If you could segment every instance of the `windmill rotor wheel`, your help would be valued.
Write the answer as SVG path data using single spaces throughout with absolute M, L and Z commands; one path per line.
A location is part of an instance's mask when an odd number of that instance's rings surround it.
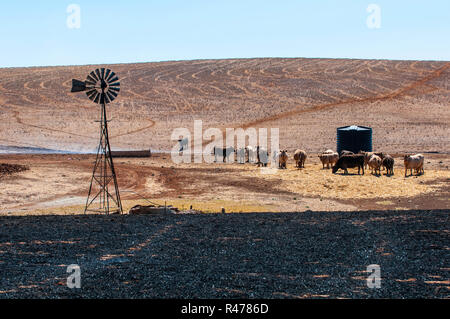
M 120 84 L 119 79 L 114 72 L 109 69 L 101 68 L 93 71 L 88 75 L 85 82 L 86 86 L 86 94 L 90 100 L 91 100 L 95 103 L 102 104 L 107 104 L 113 101 L 117 97 L 120 90 Z

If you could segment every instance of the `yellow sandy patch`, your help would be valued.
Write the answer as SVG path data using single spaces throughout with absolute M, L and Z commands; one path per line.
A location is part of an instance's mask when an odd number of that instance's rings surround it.
M 287 170 L 266 171 L 253 167 L 242 171 L 241 175 L 248 176 L 255 176 L 273 182 L 281 190 L 287 190 L 298 194 L 302 196 L 320 196 L 324 198 L 341 199 L 353 199 L 403 197 L 411 197 L 432 192 L 437 189 L 443 182 L 437 182 L 438 179 L 450 179 L 450 171 L 430 170 L 426 170 L 424 175 L 404 178 L 404 171 L 397 169 L 396 174 L 390 177 L 383 175 L 379 177 L 371 174 L 367 169 L 365 175 L 350 175 L 358 172 L 349 168 L 349 175 L 332 174 L 331 170 L 323 169 L 321 164 L 311 164 L 300 170 L 290 166 Z M 427 182 L 434 182 L 428 186 Z

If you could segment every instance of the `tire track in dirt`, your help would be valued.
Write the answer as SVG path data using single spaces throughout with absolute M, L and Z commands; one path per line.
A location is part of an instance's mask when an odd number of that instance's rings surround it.
M 151 122 L 151 124 L 144 127 L 139 128 L 134 130 L 127 131 L 127 132 L 111 136 L 110 135 L 110 139 L 111 139 L 124 136 L 138 133 L 149 129 L 155 126 L 156 122 L 152 120 L 148 119 L 147 121 Z
M 442 73 L 450 67 L 450 63 L 446 63 L 444 66 L 432 72 L 427 76 L 408 85 L 402 87 L 394 91 L 384 95 L 358 99 L 352 99 L 339 102 L 322 104 L 306 109 L 296 109 L 286 112 L 249 122 L 244 123 L 239 127 L 247 128 L 269 122 L 305 113 L 309 113 L 319 111 L 330 108 L 343 105 L 347 105 L 357 103 L 369 103 L 377 101 L 388 100 L 396 98 L 403 95 L 407 92 L 416 88 L 422 86 L 427 82 L 436 78 L 440 77 Z
M 45 130 L 53 132 L 61 133 L 74 136 L 82 137 L 90 139 L 97 139 L 97 138 L 90 136 L 83 135 L 71 132 L 67 132 L 62 130 L 54 129 L 42 126 L 26 123 L 21 119 L 19 115 L 20 114 L 19 112 L 15 110 L 11 110 L 12 113 L 14 118 L 18 124 L 29 127 L 36 128 L 41 130 Z

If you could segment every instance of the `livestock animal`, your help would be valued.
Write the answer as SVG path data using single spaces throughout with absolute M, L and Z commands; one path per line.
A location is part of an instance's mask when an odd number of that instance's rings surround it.
M 294 153 L 294 159 L 297 168 L 302 168 L 306 167 L 304 165 L 307 158 L 307 153 L 303 150 L 297 149 Z
M 417 154 L 415 155 L 405 155 L 404 158 L 405 173 L 405 177 L 407 177 L 407 170 L 410 169 L 410 175 L 413 175 L 412 171 L 413 169 L 415 170 L 417 175 L 424 173 L 423 167 L 424 163 L 424 156 L 421 154 Z
M 394 175 L 394 161 L 393 157 L 389 155 L 385 155 L 382 161 L 382 165 L 386 168 L 386 175 Z
M 329 149 L 325 151 L 321 154 L 334 154 L 335 152 L 333 150 Z
M 257 159 L 256 147 L 248 146 L 245 148 L 247 155 L 247 162 L 250 163 L 254 163 L 258 160 Z
M 347 155 L 353 155 L 354 153 L 350 151 L 346 150 L 342 150 L 340 154 L 340 157 Z
M 384 155 L 382 152 L 368 152 L 360 151 L 359 154 L 364 154 L 365 168 L 366 170 L 370 159 L 372 155 L 376 155 L 379 156 L 383 161 Z
M 281 153 L 280 151 L 275 150 L 273 151 L 273 155 L 272 157 L 274 162 L 278 162 L 276 161 L 278 160 Z
M 179 152 L 183 152 L 187 147 L 189 143 L 189 139 L 186 137 L 182 139 L 179 139 L 178 142 L 180 147 Z
M 381 171 L 382 159 L 378 156 L 374 154 L 369 158 L 368 165 L 375 173 L 375 175 L 381 175 Z
M 287 161 L 288 159 L 287 150 L 283 150 L 279 152 L 279 168 L 284 169 L 282 168 L 286 169 L 287 167 Z
M 339 157 L 338 153 L 332 152 L 334 153 L 327 153 L 319 154 L 318 156 L 321 161 L 323 165 L 323 170 L 325 167 L 325 165 L 327 165 L 327 169 L 329 169 L 331 164 L 331 167 L 335 165 L 339 158 Z
M 364 155 L 360 154 L 355 154 L 351 155 L 345 155 L 339 158 L 335 165 L 333 166 L 332 171 L 334 174 L 340 169 L 344 170 L 347 175 L 348 173 L 347 169 L 350 168 L 358 167 L 358 175 L 360 174 L 360 170 L 362 170 L 362 175 L 364 175 Z
M 262 166 L 267 167 L 267 166 L 269 159 L 269 154 L 267 150 L 259 146 L 258 145 L 256 149 L 257 157 L 257 164 L 259 168 L 262 164 Z
M 241 148 L 236 151 L 237 158 L 237 162 L 241 164 L 245 164 L 246 158 L 246 150 L 245 148 Z
M 222 156 L 223 162 L 225 162 L 231 154 L 236 152 L 234 148 L 234 147 L 221 148 L 215 147 L 214 146 L 213 150 L 215 158 L 214 162 L 217 162 L 217 158 L 218 156 Z

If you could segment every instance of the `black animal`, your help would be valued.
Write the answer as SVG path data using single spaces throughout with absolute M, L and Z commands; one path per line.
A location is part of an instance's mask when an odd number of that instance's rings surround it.
M 233 147 L 223 148 L 219 148 L 215 147 L 214 146 L 213 151 L 215 158 L 214 162 L 217 162 L 217 156 L 222 156 L 223 160 L 224 163 L 230 155 L 231 153 L 235 153 L 236 152 L 234 148 Z
M 394 159 L 389 155 L 385 155 L 382 161 L 382 165 L 386 168 L 386 175 L 394 175 L 394 169 L 393 171 L 394 165 Z
M 349 168 L 353 168 L 358 167 L 358 174 L 360 174 L 360 170 L 362 169 L 362 175 L 364 175 L 364 155 L 360 154 L 355 154 L 351 155 L 344 155 L 338 159 L 338 160 L 334 167 L 333 165 L 332 172 L 335 173 L 340 169 L 344 170 L 346 175 L 348 173 L 347 169 Z
M 342 150 L 340 154 L 340 158 L 341 157 L 345 155 L 353 155 L 354 153 L 350 151 L 346 150 Z
M 258 145 L 256 149 L 257 153 L 257 164 L 259 168 L 261 165 L 266 168 L 269 160 L 269 155 L 268 151 L 263 148 L 262 148 L 259 146 Z

